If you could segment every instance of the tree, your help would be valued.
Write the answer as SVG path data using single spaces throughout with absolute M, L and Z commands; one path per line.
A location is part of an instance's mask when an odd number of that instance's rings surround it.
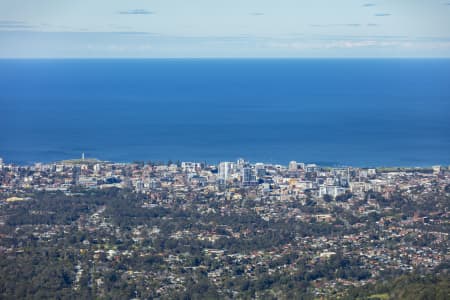
M 332 201 L 333 201 L 333 197 L 330 195 L 327 194 L 323 195 L 323 200 L 328 203 Z

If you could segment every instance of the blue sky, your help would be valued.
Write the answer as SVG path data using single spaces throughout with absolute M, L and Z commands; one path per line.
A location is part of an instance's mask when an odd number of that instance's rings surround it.
M 450 57 L 450 1 L 430 0 L 383 0 L 377 1 L 339 0 L 229 0 L 225 1 L 211 0 L 0 0 L 0 58 L 62 58 L 66 57 L 95 58 L 128 57 L 132 58 L 187 57 Z

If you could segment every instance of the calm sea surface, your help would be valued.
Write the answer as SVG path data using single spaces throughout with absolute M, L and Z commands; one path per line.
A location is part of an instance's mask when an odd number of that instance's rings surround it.
M 215 162 L 243 157 L 253 162 L 259 161 L 285 163 L 292 160 L 334 165 L 377 166 L 420 166 L 436 164 L 450 164 L 450 60 L 421 60 L 0 60 L 0 158 L 18 163 L 46 162 L 77 157 L 84 151 L 88 157 L 118 161 L 149 160 L 189 160 Z

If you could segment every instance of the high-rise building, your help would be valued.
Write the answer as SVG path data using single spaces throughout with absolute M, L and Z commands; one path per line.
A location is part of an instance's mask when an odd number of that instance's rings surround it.
M 242 170 L 243 167 L 247 165 L 247 163 L 243 158 L 239 158 L 237 161 L 237 166 L 238 170 Z
M 440 165 L 434 165 L 436 166 L 432 166 L 434 176 L 435 175 L 440 174 L 441 170 L 442 169 Z
M 95 173 L 99 173 L 101 169 L 101 165 L 99 164 L 95 164 L 93 167 L 93 169 Z
M 296 161 L 292 161 L 290 162 L 288 167 L 289 171 L 294 172 L 298 170 L 298 165 Z
M 256 163 L 255 166 L 255 170 L 256 176 L 257 178 L 261 178 L 265 176 L 266 175 L 266 171 L 265 166 L 263 163 Z
M 241 178 L 243 185 L 251 185 L 256 183 L 256 177 L 251 167 L 243 167 L 241 173 Z
M 305 166 L 305 171 L 309 173 L 317 172 L 319 169 L 316 164 L 309 164 Z
M 203 164 L 202 163 L 190 162 L 182 162 L 181 164 L 181 168 L 183 172 L 190 173 L 194 173 L 202 169 L 203 168 Z
M 220 162 L 218 168 L 218 175 L 219 179 L 221 179 L 225 181 L 228 180 L 231 174 L 234 167 L 234 164 L 231 162 Z
M 141 180 L 137 180 L 135 183 L 135 188 L 137 192 L 142 192 L 144 189 L 144 182 Z

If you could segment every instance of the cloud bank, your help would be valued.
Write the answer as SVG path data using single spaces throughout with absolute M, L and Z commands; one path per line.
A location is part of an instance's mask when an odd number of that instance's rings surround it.
M 155 13 L 152 11 L 147 10 L 143 9 L 133 9 L 135 10 L 120 11 L 119 14 L 124 15 L 151 15 Z

